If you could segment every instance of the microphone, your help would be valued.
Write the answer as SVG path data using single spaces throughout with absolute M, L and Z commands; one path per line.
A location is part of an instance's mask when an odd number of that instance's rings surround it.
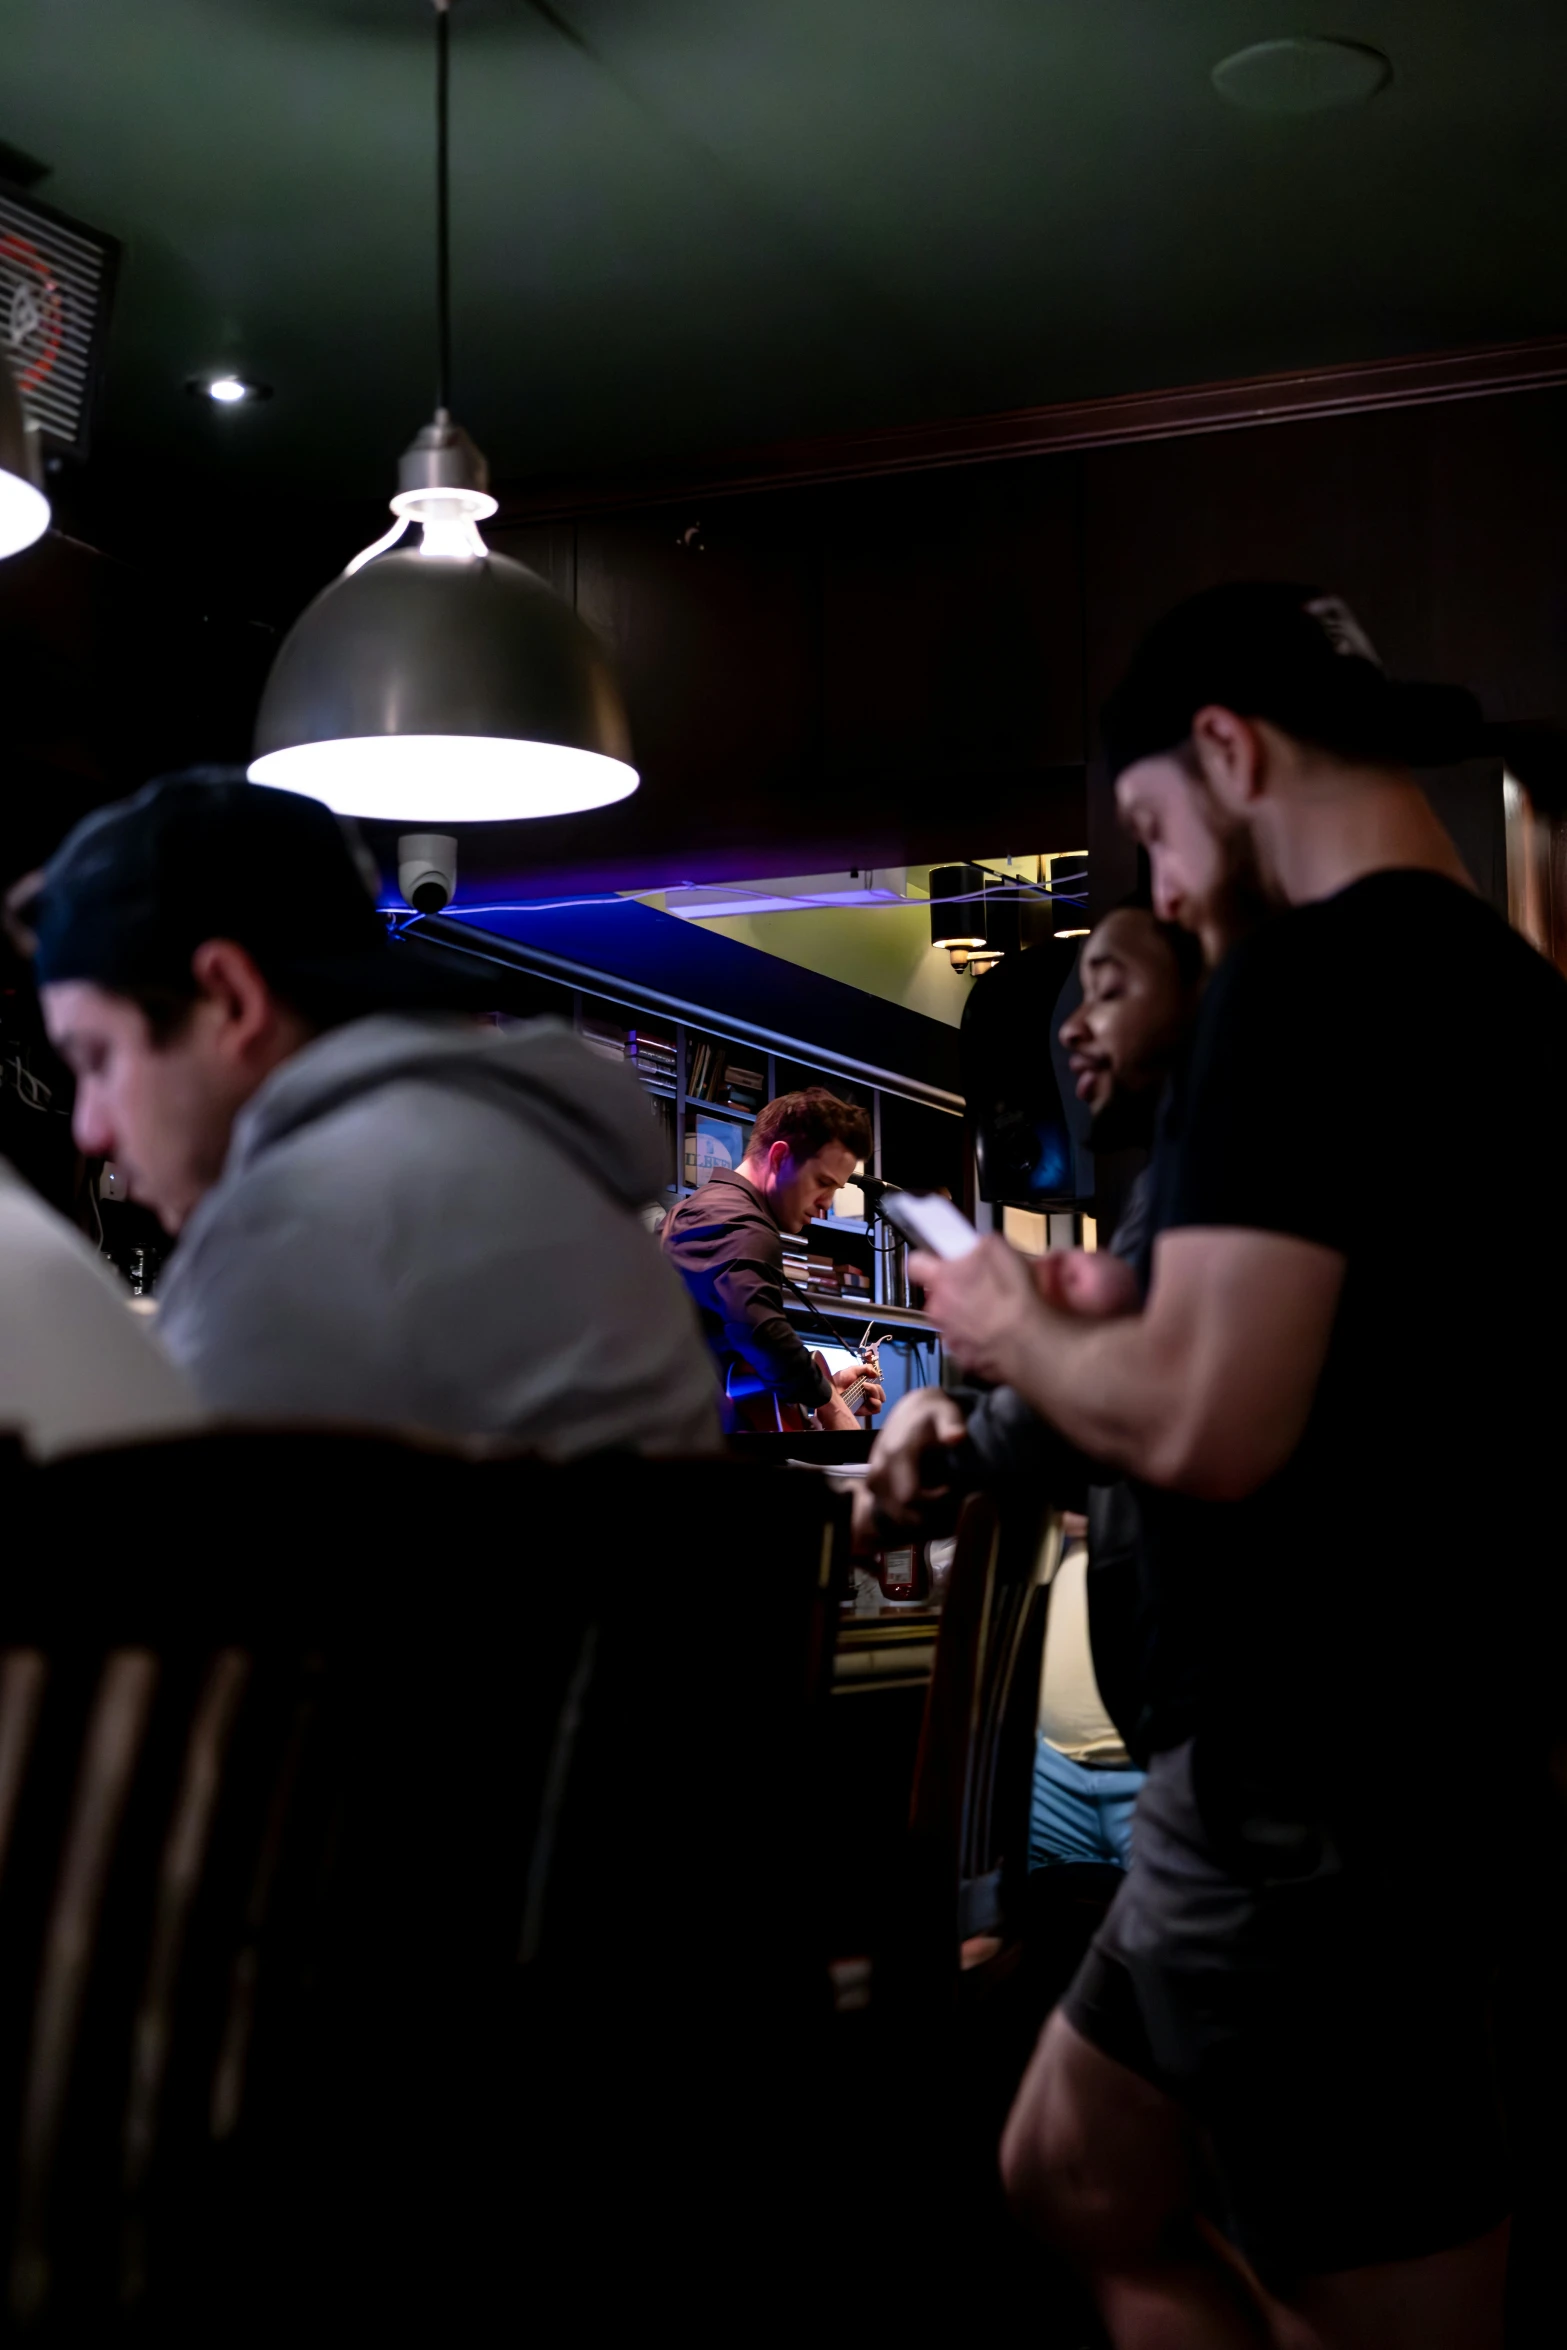
M 867 1224 L 871 1223 L 880 1211 L 882 1199 L 886 1193 L 903 1188 L 885 1180 L 862 1174 L 857 1180 L 865 1202 L 865 1220 Z

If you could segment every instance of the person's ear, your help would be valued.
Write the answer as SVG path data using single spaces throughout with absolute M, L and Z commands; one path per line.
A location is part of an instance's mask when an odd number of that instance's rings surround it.
M 790 1156 L 790 1146 L 787 1141 L 781 1139 L 774 1142 L 769 1148 L 768 1157 L 769 1172 L 773 1177 L 781 1179 L 783 1169 Z
M 192 974 L 202 999 L 212 1008 L 219 1037 L 232 1057 L 241 1058 L 258 1042 L 270 1034 L 276 1022 L 277 1006 L 271 990 L 249 952 L 235 941 L 214 938 L 199 945 L 192 958 Z
M 1262 743 L 1256 726 L 1220 704 L 1201 708 L 1193 718 L 1191 732 L 1192 751 L 1203 780 L 1215 802 L 1232 814 L 1241 815 L 1261 794 L 1265 761 Z

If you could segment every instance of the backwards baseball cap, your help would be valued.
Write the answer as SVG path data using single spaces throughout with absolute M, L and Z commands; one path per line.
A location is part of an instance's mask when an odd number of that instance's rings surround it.
M 274 991 L 308 1011 L 329 1005 L 337 1013 L 456 1000 L 454 989 L 411 945 L 393 945 L 374 903 L 374 868 L 325 805 L 301 795 L 248 782 L 241 769 L 203 768 L 155 781 L 131 798 L 92 814 L 75 827 L 32 887 L 13 892 L 12 913 L 31 935 L 39 984 L 80 978 L 122 994 L 153 987 L 189 994 L 193 953 L 206 939 L 227 938 L 246 948 Z
M 1215 704 L 1248 718 L 1264 719 L 1302 740 L 1348 758 L 1420 767 L 1439 766 L 1504 748 L 1513 730 L 1488 726 L 1477 699 L 1461 688 L 1391 681 L 1359 620 L 1343 599 L 1319 589 L 1289 583 L 1247 582 L 1215 587 L 1180 604 L 1150 630 L 1102 714 L 1102 733 L 1113 777 L 1143 758 L 1170 752 L 1187 740 L 1197 710 Z

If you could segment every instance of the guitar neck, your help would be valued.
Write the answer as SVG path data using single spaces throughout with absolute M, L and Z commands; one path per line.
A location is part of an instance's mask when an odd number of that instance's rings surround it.
M 863 1369 L 847 1387 L 836 1392 L 834 1400 L 846 1406 L 851 1413 L 857 1416 L 863 1408 L 867 1387 L 879 1377 L 879 1363 L 873 1348 Z M 819 1351 L 814 1358 L 818 1367 L 825 1373 L 827 1364 Z

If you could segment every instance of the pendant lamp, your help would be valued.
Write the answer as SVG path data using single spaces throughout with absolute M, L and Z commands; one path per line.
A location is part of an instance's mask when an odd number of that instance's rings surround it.
M 535 572 L 487 548 L 477 525 L 497 511 L 482 455 L 450 416 L 449 179 L 449 0 L 437 0 L 437 271 L 438 381 L 436 413 L 400 461 L 393 529 L 356 557 L 303 613 L 279 650 L 262 697 L 250 778 L 313 796 L 340 814 L 422 825 L 550 816 L 610 804 L 637 788 L 624 709 L 606 653 L 595 635 Z
M 0 352 L 0 560 L 20 552 L 40 538 L 51 522 L 50 506 L 41 486 L 42 471 L 37 431 L 28 421 L 4 355 Z
M 983 869 L 969 862 L 933 867 L 929 875 L 930 931 L 932 944 L 946 947 L 954 971 L 967 970 L 972 953 L 984 951 L 985 938 L 983 917 L 979 903 L 987 880 Z

